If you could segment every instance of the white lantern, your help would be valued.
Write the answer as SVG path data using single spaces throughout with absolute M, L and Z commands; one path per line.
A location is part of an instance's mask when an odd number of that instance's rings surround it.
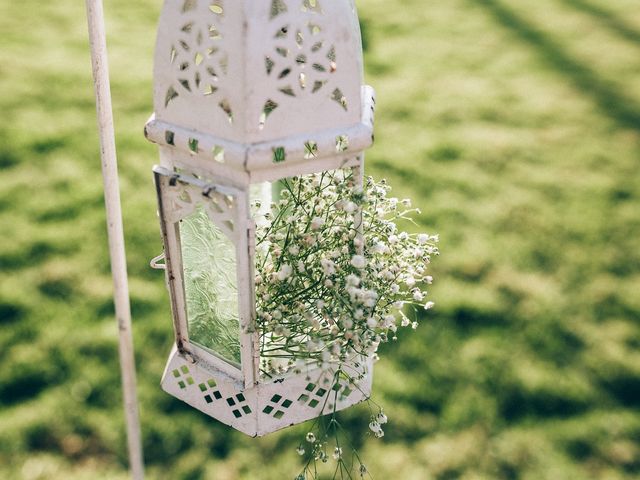
M 146 125 L 145 136 L 160 147 L 160 166 L 154 168 L 165 252 L 166 279 L 170 293 L 176 341 L 161 382 L 164 390 L 203 412 L 247 434 L 257 436 L 353 405 L 370 395 L 372 371 L 371 358 L 355 357 L 348 366 L 351 380 L 335 379 L 330 368 L 311 367 L 267 377 L 260 370 L 260 339 L 255 312 L 255 222 L 250 210 L 251 199 L 257 196 L 270 200 L 271 183 L 289 177 L 342 168 L 355 169 L 355 178 L 362 182 L 363 152 L 373 141 L 374 94 L 371 88 L 363 85 L 362 51 L 358 19 L 353 0 L 165 0 L 160 22 L 155 61 L 154 114 Z

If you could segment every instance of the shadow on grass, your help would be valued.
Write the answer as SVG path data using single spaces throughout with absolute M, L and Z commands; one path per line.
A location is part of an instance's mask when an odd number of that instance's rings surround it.
M 612 31 L 629 41 L 636 43 L 640 45 L 640 32 L 635 30 L 633 27 L 607 9 L 603 8 L 588 1 L 582 0 L 561 0 L 567 5 L 598 18 L 599 21 Z
M 598 73 L 574 58 L 570 54 L 561 44 L 553 40 L 544 32 L 513 11 L 498 0 L 471 0 L 471 2 L 484 8 L 494 19 L 498 23 L 523 40 L 535 47 L 543 59 L 559 72 L 568 78 L 576 86 L 586 94 L 590 95 L 605 114 L 622 126 L 636 130 L 640 130 L 640 106 L 630 98 L 620 92 L 616 85 L 600 77 Z M 577 2 L 581 0 L 568 0 Z

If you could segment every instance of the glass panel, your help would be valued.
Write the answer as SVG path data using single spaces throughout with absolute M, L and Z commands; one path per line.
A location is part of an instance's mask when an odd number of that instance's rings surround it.
M 210 220 L 203 205 L 199 205 L 195 212 L 180 222 L 180 229 L 184 274 L 184 283 L 190 341 L 209 350 L 233 364 L 240 365 L 239 317 L 236 264 L 236 249 L 231 240 Z

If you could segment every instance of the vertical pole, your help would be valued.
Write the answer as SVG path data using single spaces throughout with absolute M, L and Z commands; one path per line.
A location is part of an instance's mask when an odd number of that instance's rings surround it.
M 110 88 L 103 6 L 102 0 L 86 0 L 89 36 L 94 80 L 102 165 L 110 255 L 114 289 L 114 302 L 119 334 L 119 351 L 124 397 L 124 406 L 127 425 L 128 451 L 133 480 L 142 480 L 144 476 L 140 428 L 137 403 L 135 363 L 133 351 L 133 343 L 124 240 L 118 178 L 114 128 Z

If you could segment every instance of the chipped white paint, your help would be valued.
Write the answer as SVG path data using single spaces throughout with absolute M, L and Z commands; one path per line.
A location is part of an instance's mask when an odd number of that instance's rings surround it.
M 362 51 L 358 19 L 353 0 L 165 0 L 159 28 L 154 69 L 154 113 L 145 127 L 146 138 L 159 145 L 161 166 L 155 168 L 166 261 L 166 277 L 171 296 L 176 342 L 162 381 L 163 389 L 207 414 L 250 435 L 262 435 L 360 402 L 370 394 L 372 371 L 371 359 L 357 358 L 344 368 L 351 371 L 355 381 L 334 378 L 334 372 L 317 369 L 266 379 L 259 371 L 259 337 L 255 327 L 255 297 L 254 280 L 255 226 L 249 211 L 249 190 L 252 184 L 343 167 L 355 168 L 361 182 L 365 150 L 373 143 L 374 91 L 363 84 Z M 236 248 L 241 364 L 234 364 L 189 341 L 180 240 L 180 222 L 198 205 L 203 207 L 214 224 L 226 234 Z

